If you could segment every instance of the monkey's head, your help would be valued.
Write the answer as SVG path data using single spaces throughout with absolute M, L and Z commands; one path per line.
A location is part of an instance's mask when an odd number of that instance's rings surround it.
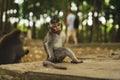
M 1 43 L 15 39 L 20 38 L 20 33 L 22 32 L 18 29 L 14 29 L 14 30 L 6 34 L 2 37 L 0 41 Z
M 13 32 L 12 30 L 10 34 L 15 36 L 17 36 L 15 37 L 20 36 L 21 32 L 19 29 L 14 29 Z
M 48 28 L 49 28 L 50 31 L 55 33 L 60 34 L 60 33 L 62 30 L 62 25 L 60 19 L 56 16 L 54 16 L 51 20 Z

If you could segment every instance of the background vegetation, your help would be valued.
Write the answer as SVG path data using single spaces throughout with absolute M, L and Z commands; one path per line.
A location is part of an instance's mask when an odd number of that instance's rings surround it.
M 120 5 L 119 7 L 120 1 L 118 0 L 0 0 L 0 34 L 6 33 L 17 27 L 21 29 L 25 35 L 27 32 L 27 30 L 29 27 L 32 31 L 32 39 L 43 39 L 47 31 L 47 26 L 52 16 L 57 15 L 63 20 L 63 23 L 64 31 L 66 31 L 66 17 L 69 9 L 73 10 L 75 13 L 79 15 L 80 23 L 78 31 L 78 38 L 79 42 L 83 43 L 86 42 L 120 42 Z

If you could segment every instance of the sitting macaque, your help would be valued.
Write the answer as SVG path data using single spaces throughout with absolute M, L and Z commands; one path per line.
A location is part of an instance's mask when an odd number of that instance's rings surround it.
M 22 57 L 30 52 L 29 51 L 29 50 L 26 49 L 25 51 L 23 48 L 23 43 L 20 38 L 21 31 L 18 29 L 16 29 L 4 35 L 0 40 L 0 64 L 6 64 L 19 63 Z
M 83 61 L 77 59 L 75 55 L 69 48 L 65 47 L 64 48 L 65 39 L 65 35 L 63 31 L 62 33 L 62 24 L 59 18 L 55 16 L 51 19 L 48 29 L 49 29 L 49 31 L 46 36 L 44 40 L 44 48 L 46 52 L 47 56 L 47 60 L 43 62 L 43 66 L 56 68 L 57 69 L 61 69 L 65 70 L 68 68 L 60 66 L 59 66 L 56 64 L 54 63 L 61 63 L 64 59 L 66 56 L 67 56 L 73 60 L 70 62 L 75 63 L 82 63 Z

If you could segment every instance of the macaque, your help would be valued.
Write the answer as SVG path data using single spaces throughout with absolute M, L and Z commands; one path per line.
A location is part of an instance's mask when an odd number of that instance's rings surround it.
M 77 59 L 75 55 L 69 48 L 65 47 L 64 48 L 65 39 L 65 35 L 63 31 L 62 33 L 62 24 L 59 18 L 55 16 L 51 19 L 50 23 L 48 27 L 49 31 L 46 36 L 44 40 L 44 48 L 46 52 L 47 56 L 47 57 L 46 61 L 43 62 L 43 66 L 50 66 L 57 69 L 61 69 L 65 70 L 68 68 L 60 66 L 59 66 L 56 64 L 54 63 L 61 63 L 65 58 L 67 56 L 72 59 L 71 63 L 82 63 L 83 61 Z
M 19 63 L 22 57 L 30 52 L 29 51 L 28 49 L 24 50 L 23 48 L 23 44 L 20 38 L 21 31 L 18 29 L 16 29 L 4 35 L 0 40 L 0 64 L 6 64 Z

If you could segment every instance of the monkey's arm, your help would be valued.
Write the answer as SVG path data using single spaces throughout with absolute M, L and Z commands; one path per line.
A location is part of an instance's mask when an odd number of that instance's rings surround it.
M 47 35 L 44 40 L 44 48 L 46 52 L 47 56 L 47 60 L 52 61 L 53 61 L 55 56 L 54 57 L 53 49 L 53 45 L 49 38 L 51 36 Z
M 64 32 L 61 32 L 62 42 L 62 43 L 64 47 L 66 37 Z

